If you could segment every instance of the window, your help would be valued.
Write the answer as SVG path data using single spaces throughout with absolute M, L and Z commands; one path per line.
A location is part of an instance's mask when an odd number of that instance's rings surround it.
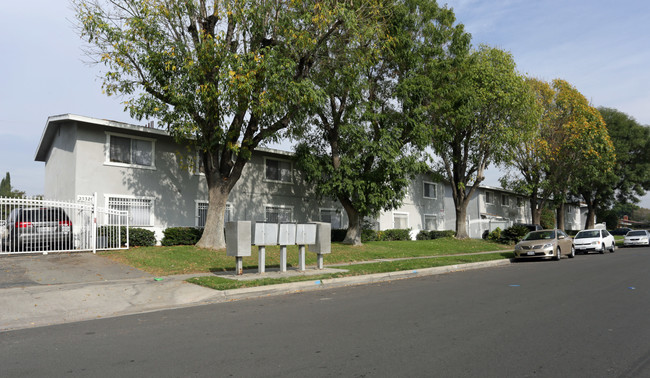
M 119 165 L 125 165 L 147 167 L 154 167 L 154 141 L 150 139 L 135 138 L 112 134 L 108 134 L 108 151 L 107 162 Z
M 128 222 L 129 226 L 153 226 L 153 198 L 135 198 L 113 197 L 108 197 L 108 208 L 113 210 L 128 211 Z M 117 225 L 115 224 L 126 225 L 126 217 L 112 216 L 108 224 Z
M 196 201 L 196 227 L 205 227 L 207 217 L 207 213 L 209 204 L 207 201 Z M 232 209 L 231 204 L 226 204 L 226 208 L 224 214 L 224 223 L 232 221 Z
M 341 211 L 334 209 L 320 209 L 320 222 L 326 222 L 331 224 L 331 229 L 341 229 Z
M 435 215 L 424 215 L 424 229 L 427 230 L 436 230 L 437 228 L 437 216 Z
M 289 183 L 292 182 L 291 172 L 292 166 L 290 161 L 278 160 L 269 158 L 265 158 L 265 176 L 266 180 L 272 181 L 285 182 Z
M 523 208 L 524 206 L 524 202 L 522 198 L 521 197 L 517 197 L 517 205 L 519 208 Z
M 437 197 L 437 188 L 435 183 L 428 182 L 424 182 L 423 185 L 423 197 L 425 198 L 436 199 Z
M 409 228 L 408 221 L 408 214 L 406 213 L 393 213 L 393 223 L 394 221 L 393 228 L 396 229 L 407 229 Z
M 486 204 L 492 204 L 493 202 L 493 196 L 491 192 L 487 191 L 485 193 L 485 200 Z
M 567 208 L 568 214 L 573 214 L 574 211 L 573 206 L 569 205 L 567 205 Z
M 501 198 L 502 206 L 506 207 L 510 207 L 508 195 L 502 194 Z
M 266 205 L 265 208 L 265 222 L 273 222 L 275 223 L 280 222 L 291 222 L 293 218 L 293 207 L 271 206 Z

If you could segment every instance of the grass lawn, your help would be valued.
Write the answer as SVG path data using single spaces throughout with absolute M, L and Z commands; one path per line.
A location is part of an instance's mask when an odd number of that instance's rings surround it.
M 357 247 L 336 243 L 332 243 L 332 253 L 324 255 L 324 264 L 348 264 L 379 259 L 418 257 L 430 257 L 446 255 L 462 255 L 475 252 L 498 251 L 513 249 L 509 246 L 476 239 L 459 240 L 452 238 L 444 238 L 435 240 L 417 241 L 369 242 Z M 174 246 L 172 247 L 134 247 L 124 251 L 107 251 L 100 254 L 121 263 L 132 266 L 155 275 L 165 275 L 214 272 L 235 270 L 235 258 L 226 255 L 225 250 L 219 251 L 200 249 L 193 246 Z M 266 250 L 266 267 L 280 267 L 280 246 L 268 246 Z M 243 258 L 244 269 L 258 269 L 258 248 L 254 246 L 251 250 L 251 256 Z M 293 267 L 298 266 L 298 246 L 287 246 L 287 265 Z M 418 259 L 418 267 L 433 266 L 441 261 L 450 261 L 444 265 L 460 263 L 452 259 Z M 317 254 L 306 252 L 306 265 L 316 265 Z M 390 262 L 397 267 L 406 262 Z M 368 269 L 375 264 L 362 264 Z M 496 253 L 495 258 L 507 258 Z M 393 270 L 413 269 L 407 267 Z
M 511 252 L 496 253 L 472 255 L 461 255 L 405 260 L 358 264 L 354 264 L 346 266 L 347 272 L 305 276 L 296 276 L 280 278 L 264 278 L 253 280 L 240 281 L 214 276 L 189 278 L 188 282 L 218 290 L 227 290 L 240 288 L 261 286 L 302 281 L 316 281 L 324 279 L 387 272 L 411 270 L 433 267 L 459 264 L 493 260 L 511 258 L 515 255 Z
M 617 246 L 622 247 L 623 247 L 624 239 L 624 235 L 615 235 L 614 238 Z

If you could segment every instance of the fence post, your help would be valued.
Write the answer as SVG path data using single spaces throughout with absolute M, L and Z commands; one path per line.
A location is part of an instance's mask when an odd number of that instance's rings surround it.
M 96 254 L 97 246 L 97 192 L 93 192 L 92 209 L 92 228 L 91 226 L 92 232 L 91 237 L 93 252 L 93 254 Z
M 127 211 L 126 222 L 126 249 L 129 249 L 130 244 L 129 231 L 129 215 Z

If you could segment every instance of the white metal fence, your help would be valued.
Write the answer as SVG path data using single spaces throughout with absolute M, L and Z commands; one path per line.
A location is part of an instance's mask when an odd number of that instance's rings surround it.
M 473 220 L 467 220 L 467 226 L 468 236 L 471 238 L 481 238 L 484 232 L 486 231 L 490 232 L 494 230 L 498 227 L 502 230 L 509 227 L 513 225 L 512 221 L 508 219 L 477 219 Z
M 79 202 L 70 202 L 46 200 L 34 198 L 12 198 L 0 197 L 0 254 L 39 253 L 78 251 L 87 251 L 123 249 L 127 249 L 129 244 L 128 225 L 128 211 L 124 211 L 97 207 L 96 196 L 83 196 Z

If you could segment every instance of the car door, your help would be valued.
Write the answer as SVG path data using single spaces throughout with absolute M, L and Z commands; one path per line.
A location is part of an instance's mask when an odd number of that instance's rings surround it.
M 601 230 L 601 234 L 603 242 L 605 246 L 605 249 L 609 249 L 615 243 L 614 238 L 607 230 Z
M 566 255 L 570 254 L 571 249 L 573 241 L 571 237 L 569 237 L 566 233 L 561 230 L 558 230 L 558 244 L 562 250 L 562 254 Z

